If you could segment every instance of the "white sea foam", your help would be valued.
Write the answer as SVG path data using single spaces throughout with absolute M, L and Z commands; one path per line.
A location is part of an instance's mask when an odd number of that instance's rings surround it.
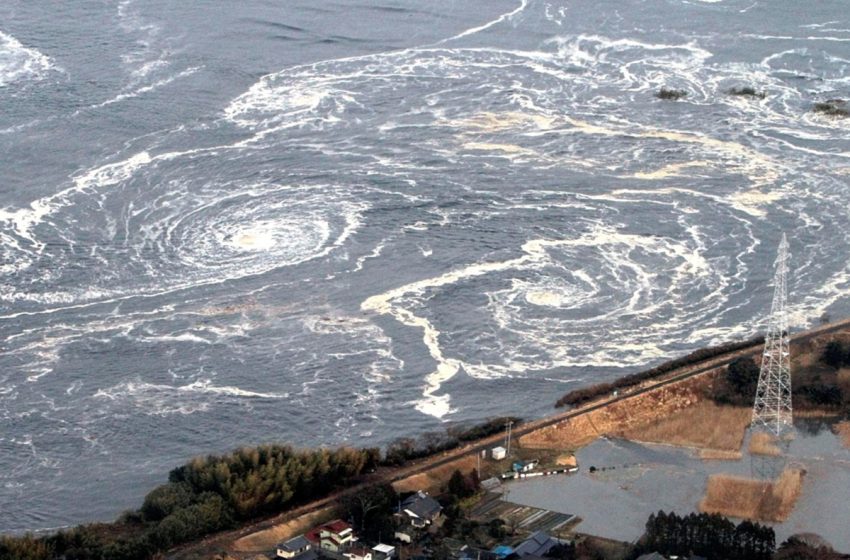
M 200 67 L 192 67 L 144 86 L 135 87 L 134 89 L 120 93 L 113 97 L 107 100 L 89 107 L 91 109 L 97 109 L 105 107 L 131 99 L 136 98 L 166 86 L 178 80 L 193 75 L 202 68 Z M 79 110 L 74 114 L 80 114 Z
M 53 292 L 42 290 L 28 294 L 0 289 L 0 297 L 10 300 L 23 299 L 54 305 L 66 305 L 85 300 L 102 300 L 142 294 L 159 294 L 195 285 L 214 283 L 258 274 L 325 256 L 344 243 L 359 225 L 359 215 L 366 205 L 349 197 L 328 199 L 333 186 L 302 188 L 271 184 L 242 184 L 225 186 L 209 194 L 194 192 L 181 199 L 175 197 L 192 186 L 183 180 L 166 184 L 161 196 L 148 201 L 149 205 L 122 217 L 121 227 L 128 233 L 135 229 L 136 242 L 127 248 L 127 258 L 146 269 L 144 275 L 149 276 L 148 285 L 138 284 L 139 276 L 127 285 L 91 286 L 84 291 Z M 44 243 L 36 231 L 47 219 L 87 199 L 103 206 L 116 197 L 108 188 L 125 186 L 159 166 L 183 158 L 204 157 L 209 150 L 190 150 L 152 155 L 145 150 L 118 162 L 101 165 L 75 175 L 71 186 L 54 194 L 34 201 L 26 208 L 0 210 L 0 220 L 8 223 L 20 239 L 25 239 L 29 247 L 16 244 L 20 255 L 10 259 L 19 269 L 44 256 Z M 163 256 L 159 262 L 148 260 L 151 250 Z M 15 249 L 14 237 L 4 250 Z M 99 250 L 95 246 L 91 256 L 99 257 Z M 103 256 L 106 267 L 111 257 Z M 231 146 L 217 150 L 238 150 Z M 163 281 L 169 273 L 173 279 Z
M 0 31 L 0 88 L 15 83 L 31 80 L 39 80 L 45 78 L 51 70 L 55 70 L 56 66 L 50 58 L 33 48 L 26 47 L 13 37 Z
M 479 33 L 501 23 L 510 21 L 516 16 L 526 9 L 530 0 L 520 0 L 520 4 L 516 9 L 501 15 L 495 19 L 486 23 L 466 30 L 456 35 L 440 41 L 436 44 L 442 44 L 453 41 Z
M 190 414 L 207 411 L 222 398 L 233 401 L 235 403 L 257 399 L 280 400 L 288 397 L 288 393 L 267 393 L 247 390 L 233 386 L 217 386 L 209 379 L 200 379 L 184 385 L 171 385 L 148 383 L 140 380 L 123 382 L 111 387 L 98 390 L 92 398 L 96 400 L 112 402 L 124 409 L 133 409 L 142 414 L 154 416 L 166 416 L 176 414 Z
M 653 237 L 631 235 L 604 229 L 598 229 L 584 236 L 562 240 L 531 239 L 522 246 L 522 256 L 509 260 L 474 264 L 436 277 L 424 279 L 368 298 L 360 306 L 365 311 L 390 315 L 403 324 L 422 330 L 422 342 L 436 364 L 436 369 L 425 376 L 422 397 L 416 404 L 417 410 L 440 418 L 452 412 L 449 395 L 442 392 L 444 384 L 463 370 L 473 375 L 484 376 L 524 374 L 527 369 L 596 365 L 639 364 L 666 354 L 658 345 L 664 338 L 654 334 L 653 339 L 636 343 L 611 343 L 621 353 L 614 357 L 609 349 L 588 348 L 587 354 L 572 355 L 575 349 L 560 352 L 557 346 L 548 344 L 546 332 L 552 328 L 552 322 L 528 330 L 533 320 L 523 320 L 526 324 L 513 326 L 517 309 L 511 310 L 518 296 L 537 306 L 580 307 L 591 301 L 597 304 L 607 302 L 608 307 L 593 315 L 575 319 L 579 323 L 609 324 L 627 313 L 650 317 L 672 294 L 670 289 L 659 291 L 655 284 L 657 273 L 648 271 L 627 256 L 635 250 L 643 250 L 670 260 L 671 283 L 674 291 L 692 279 L 704 279 L 715 274 L 706 260 L 693 249 L 672 241 Z M 554 254 L 589 249 L 607 266 L 613 267 L 614 278 L 626 273 L 634 278 L 624 288 L 624 293 L 614 298 L 596 293 L 601 286 L 583 270 L 574 275 L 579 284 L 562 284 L 557 287 L 548 280 L 542 287 L 514 279 L 510 291 L 491 294 L 494 317 L 503 329 L 531 339 L 524 343 L 543 344 L 550 355 L 548 359 L 507 358 L 506 363 L 467 363 L 463 359 L 450 356 L 440 343 L 441 333 L 432 321 L 418 314 L 415 310 L 427 296 L 436 290 L 483 276 L 512 274 L 525 270 L 543 270 L 553 266 L 572 266 L 576 263 L 559 263 Z

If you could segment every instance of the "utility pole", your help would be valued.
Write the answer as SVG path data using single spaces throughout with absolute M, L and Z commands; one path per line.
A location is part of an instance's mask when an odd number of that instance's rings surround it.
M 793 428 L 792 413 L 789 340 L 787 307 L 787 278 L 789 255 L 787 238 L 783 233 L 775 263 L 774 284 L 775 288 L 764 346 L 756 395 L 753 408 L 751 427 L 755 430 L 766 430 L 778 437 Z
M 506 457 L 510 457 L 511 430 L 513 423 L 514 422 L 510 420 L 506 422 L 506 430 L 507 434 L 506 439 Z

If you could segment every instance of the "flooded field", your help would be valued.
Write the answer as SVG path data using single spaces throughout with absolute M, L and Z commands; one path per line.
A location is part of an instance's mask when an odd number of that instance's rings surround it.
M 514 503 L 579 515 L 582 521 L 577 528 L 580 532 L 631 542 L 643 535 L 645 522 L 651 513 L 662 510 L 685 514 L 698 510 L 711 474 L 727 474 L 748 477 L 761 477 L 767 472 L 779 472 L 785 465 L 803 467 L 806 472 L 801 496 L 788 520 L 782 523 L 770 523 L 776 531 L 777 544 L 796 533 L 811 532 L 821 535 L 839 551 L 850 552 L 850 534 L 847 530 L 847 489 L 850 485 L 850 452 L 832 431 L 830 422 L 805 420 L 796 422 L 797 433 L 783 458 L 770 458 L 748 455 L 748 441 L 743 446 L 743 459 L 733 461 L 708 461 L 698 458 L 698 450 L 602 438 L 576 452 L 581 469 L 576 475 L 547 477 L 511 483 L 505 487 L 505 499 Z

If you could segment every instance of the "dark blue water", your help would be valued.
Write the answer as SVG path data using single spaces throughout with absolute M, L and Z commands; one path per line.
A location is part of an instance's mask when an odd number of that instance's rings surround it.
M 769 305 L 771 264 L 781 231 L 788 232 L 793 258 L 789 284 L 796 328 L 848 312 L 850 122 L 811 113 L 814 102 L 850 96 L 850 16 L 841 0 L 815 3 L 740 1 L 387 1 L 193 3 L 172 1 L 7 2 L 0 11 L 0 530 L 38 529 L 112 517 L 133 506 L 174 467 L 194 455 L 267 441 L 289 441 L 301 445 L 378 444 L 457 421 L 508 413 L 529 417 L 547 413 L 559 394 L 575 386 L 615 377 L 710 343 L 752 335 L 760 329 Z M 685 100 L 664 103 L 653 96 L 663 86 L 685 90 Z M 766 94 L 763 99 L 729 96 L 726 89 L 752 85 Z

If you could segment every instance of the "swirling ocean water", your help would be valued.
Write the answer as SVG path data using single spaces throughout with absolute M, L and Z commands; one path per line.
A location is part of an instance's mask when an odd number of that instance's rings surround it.
M 790 284 L 794 326 L 848 313 L 850 230 L 850 122 L 811 113 L 814 102 L 850 96 L 850 14 L 842 0 L 803 4 L 786 0 L 490 0 L 450 1 L 366 0 L 212 3 L 122 0 L 56 3 L 7 0 L 0 10 L 0 531 L 48 528 L 112 517 L 133 506 L 174 467 L 194 455 L 275 440 L 304 445 L 377 444 L 459 421 L 509 413 L 531 418 L 549 412 L 556 397 L 569 389 L 622 375 L 705 345 L 752 335 L 761 329 L 771 296 L 771 264 L 781 231 L 788 233 L 794 258 Z M 664 103 L 653 96 L 663 86 L 686 90 L 685 100 Z M 730 96 L 727 89 L 753 85 L 765 98 Z

